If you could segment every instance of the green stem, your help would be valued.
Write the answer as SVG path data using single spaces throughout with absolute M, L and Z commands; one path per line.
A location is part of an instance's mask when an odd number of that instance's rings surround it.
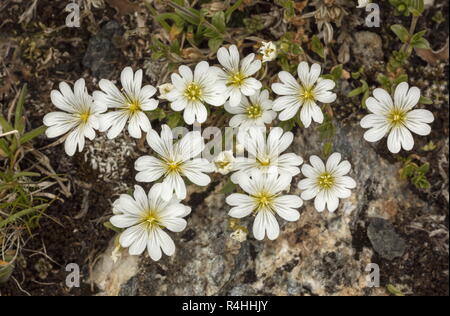
M 404 52 L 406 52 L 409 50 L 411 43 L 412 38 L 416 29 L 419 18 L 419 16 L 412 15 L 412 20 L 409 31 L 409 38 L 408 42 L 404 44 L 401 50 Z

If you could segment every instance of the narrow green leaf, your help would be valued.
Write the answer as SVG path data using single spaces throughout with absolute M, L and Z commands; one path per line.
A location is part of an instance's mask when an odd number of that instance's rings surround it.
M 19 173 L 15 173 L 13 177 L 14 179 L 15 180 L 21 177 L 39 177 L 40 175 L 39 173 L 33 172 L 17 172 Z
M 23 111 L 25 100 L 27 93 L 27 84 L 25 84 L 22 89 L 16 104 L 15 113 L 15 117 L 14 128 L 19 131 L 20 135 L 24 132 L 25 126 L 25 121 L 23 117 Z
M 11 124 L 7 121 L 1 113 L 0 114 L 0 124 L 2 128 L 4 133 L 7 132 L 14 130 L 14 129 Z
M 42 126 L 24 134 L 20 139 L 20 143 L 21 145 L 26 143 L 37 137 L 41 135 L 46 131 L 47 127 L 46 126 Z
M 50 205 L 48 204 L 44 204 L 36 206 L 35 206 L 21 211 L 13 214 L 4 220 L 0 222 L 0 229 L 11 223 L 15 222 L 21 218 L 36 212 L 38 212 L 43 209 L 45 209 Z
M 244 0 L 237 0 L 231 7 L 226 10 L 225 14 L 225 18 L 226 22 L 229 22 L 230 19 L 232 14 L 235 10 L 239 8 L 243 1 Z

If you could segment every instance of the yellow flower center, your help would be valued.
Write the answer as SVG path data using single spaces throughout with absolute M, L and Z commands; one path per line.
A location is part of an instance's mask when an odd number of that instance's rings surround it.
M 260 105 L 256 104 L 248 107 L 246 111 L 247 111 L 247 116 L 251 119 L 256 119 L 262 116 L 263 111 Z
M 270 166 L 271 162 L 269 158 L 257 158 L 257 162 L 261 165 L 259 166 L 265 167 Z
M 184 92 L 184 95 L 188 100 L 193 101 L 199 101 L 202 95 L 202 90 L 200 86 L 198 84 L 194 83 L 190 83 L 186 88 Z
M 230 165 L 230 162 L 228 161 L 216 161 L 215 164 L 218 169 L 223 169 Z
M 82 124 L 83 122 L 83 124 L 87 123 L 91 114 L 89 110 L 88 110 L 84 112 L 79 115 L 79 118 Z
M 236 72 L 230 76 L 227 84 L 233 86 L 238 87 L 242 86 L 243 83 L 246 78 L 244 74 L 240 72 Z
M 170 161 L 166 163 L 167 171 L 167 173 L 178 173 L 182 170 L 181 169 L 182 162 L 178 162 Z
M 394 109 L 390 111 L 388 115 L 388 120 L 393 128 L 394 127 L 400 126 L 404 124 L 406 119 L 406 111 L 399 109 Z
M 264 55 L 267 57 L 271 57 L 270 56 L 274 51 L 275 53 L 275 49 L 270 48 L 266 48 L 264 51 Z
M 335 180 L 333 176 L 328 172 L 325 172 L 319 176 L 318 181 L 318 185 L 321 189 L 325 189 L 327 190 L 332 188 L 335 182 Z
M 300 93 L 300 98 L 304 101 L 313 101 L 315 100 L 315 96 L 313 90 L 313 88 L 308 88 L 310 89 L 302 89 L 302 91 Z
M 257 207 L 256 208 L 254 211 L 254 213 L 256 213 L 264 209 L 267 210 L 267 209 L 271 209 L 272 204 L 275 197 L 275 196 L 267 192 L 260 192 L 260 193 L 254 196 L 254 198 L 256 202 Z
M 148 210 L 146 214 L 145 214 L 143 218 L 143 222 L 147 227 L 148 228 L 152 228 L 157 227 L 164 228 L 161 224 L 161 219 L 158 213 L 159 212 L 157 212 L 153 210 Z
M 128 110 L 131 114 L 135 114 L 137 112 L 141 111 L 141 106 L 139 101 L 137 100 L 133 100 L 128 103 Z

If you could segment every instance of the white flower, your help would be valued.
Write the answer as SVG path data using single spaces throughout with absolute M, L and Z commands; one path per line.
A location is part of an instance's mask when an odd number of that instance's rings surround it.
M 95 130 L 99 128 L 99 121 L 101 113 L 106 112 L 106 107 L 98 104 L 94 104 L 93 99 L 86 90 L 84 79 L 80 79 L 75 82 L 73 91 L 67 83 L 63 82 L 59 85 L 60 91 L 54 89 L 51 93 L 51 101 L 56 107 L 65 112 L 51 112 L 44 116 L 43 123 L 47 126 L 46 135 L 50 138 L 58 137 L 64 134 L 69 133 L 65 142 L 65 151 L 69 156 L 73 156 L 77 149 L 81 152 L 85 144 L 85 137 L 93 141 L 96 135 Z
M 235 193 L 226 198 L 226 203 L 234 207 L 229 212 L 230 216 L 236 218 L 242 218 L 252 214 L 256 216 L 253 226 L 253 231 L 254 237 L 258 240 L 263 240 L 266 234 L 270 240 L 276 239 L 279 235 L 280 229 L 274 214 L 276 214 L 288 221 L 297 221 L 301 215 L 296 209 L 302 206 L 303 202 L 300 197 L 293 195 L 282 195 L 282 191 L 290 184 L 292 177 L 285 175 L 255 173 L 250 177 L 244 174 L 240 176 L 239 185 L 246 194 L 241 194 Z
M 276 117 L 276 113 L 272 109 L 273 101 L 269 99 L 269 94 L 268 90 L 264 90 L 256 92 L 256 93 L 248 98 L 244 96 L 241 100 L 240 104 L 234 107 L 230 106 L 229 102 L 225 103 L 225 110 L 232 114 L 236 114 L 231 119 L 229 123 L 230 127 L 238 127 L 265 126 L 265 124 L 270 124 Z
M 192 125 L 195 121 L 202 123 L 206 121 L 207 117 L 207 110 L 204 104 L 209 104 L 215 106 L 222 106 L 225 102 L 225 86 L 217 81 L 216 73 L 219 70 L 214 67 L 210 67 L 206 60 L 197 64 L 193 73 L 191 69 L 185 65 L 179 66 L 179 74 L 172 74 L 171 78 L 174 88 L 167 95 L 167 99 L 171 102 L 171 108 L 175 111 L 184 111 L 183 115 L 185 123 Z
M 238 171 L 230 177 L 234 183 L 238 183 L 240 174 L 245 173 L 250 176 L 254 171 L 261 171 L 264 173 L 273 173 L 284 174 L 293 177 L 301 172 L 298 166 L 303 163 L 303 159 L 299 156 L 293 153 L 282 154 L 291 144 L 294 137 L 291 132 L 284 133 L 283 128 L 277 127 L 272 129 L 266 139 L 264 128 L 250 128 L 238 133 L 238 142 L 243 145 L 249 153 L 249 157 L 236 157 L 235 168 Z
M 402 148 L 407 151 L 411 150 L 414 145 L 414 140 L 411 132 L 423 136 L 429 135 L 431 131 L 431 127 L 427 124 L 434 122 L 434 116 L 430 111 L 422 109 L 412 109 L 418 104 L 421 95 L 420 90 L 416 87 L 409 88 L 408 83 L 404 82 L 397 86 L 393 100 L 386 90 L 379 88 L 373 91 L 374 96 L 367 99 L 366 104 L 369 111 L 373 113 L 366 116 L 362 119 L 360 123 L 363 128 L 370 128 L 363 136 L 369 142 L 374 142 L 378 141 L 388 134 L 387 145 L 389 150 L 393 153 L 398 153 Z
M 193 183 L 200 186 L 205 186 L 209 184 L 211 180 L 205 173 L 214 171 L 211 165 L 207 159 L 198 158 L 192 159 L 200 154 L 205 148 L 204 140 L 201 136 L 200 132 L 196 131 L 187 133 L 181 140 L 174 144 L 172 131 L 167 125 L 163 125 L 161 133 L 161 137 L 152 129 L 147 136 L 147 141 L 150 147 L 157 153 L 158 157 L 150 156 L 144 156 L 139 158 L 135 163 L 135 168 L 138 172 L 135 179 L 140 182 L 152 182 L 162 178 L 165 188 L 164 192 L 166 199 L 170 198 L 174 191 L 179 199 L 186 199 L 186 186 L 182 177 L 185 176 Z
M 173 84 L 169 83 L 166 83 L 159 86 L 158 85 L 159 95 L 160 93 L 159 98 L 162 99 L 166 99 L 167 101 L 167 96 L 174 88 Z
M 158 101 L 151 97 L 156 93 L 156 89 L 150 85 L 142 86 L 143 71 L 139 70 L 134 73 L 131 67 L 126 67 L 121 74 L 121 82 L 123 89 L 123 93 L 110 80 L 102 79 L 99 83 L 101 91 L 94 91 L 93 96 L 96 104 L 113 108 L 118 110 L 102 115 L 100 130 L 103 132 L 108 130 L 107 137 L 111 139 L 117 137 L 124 128 L 128 121 L 128 133 L 134 138 L 141 138 L 142 134 L 141 130 L 148 133 L 151 129 L 150 121 L 144 111 L 151 111 L 156 109 L 158 105 Z
M 219 69 L 217 73 L 220 82 L 226 85 L 226 91 L 225 95 L 228 100 L 229 97 L 229 103 L 231 107 L 238 106 L 243 95 L 250 96 L 254 94 L 263 87 L 262 86 L 261 82 L 251 76 L 260 70 L 262 64 L 260 60 L 255 60 L 255 54 L 249 54 L 241 62 L 239 52 L 236 46 L 232 45 L 227 49 L 224 47 L 220 48 L 217 53 L 217 58 L 224 69 Z
M 307 178 L 300 181 L 298 187 L 302 190 L 301 197 L 304 200 L 310 200 L 315 198 L 315 207 L 317 211 L 322 212 L 327 204 L 329 212 L 334 212 L 338 207 L 339 203 L 339 199 L 344 199 L 351 196 L 351 189 L 356 188 L 356 183 L 351 177 L 346 176 L 352 168 L 348 161 L 341 161 L 341 154 L 335 153 L 327 159 L 326 166 L 318 156 L 310 156 L 310 161 L 311 165 L 305 163 L 302 168 L 302 172 Z
M 262 41 L 262 45 L 259 50 L 259 52 L 262 56 L 263 59 L 262 60 L 263 62 L 267 62 L 275 60 L 277 56 L 277 49 L 276 45 L 272 42 L 270 41 L 268 42 Z
M 327 103 L 333 103 L 336 99 L 336 94 L 330 91 L 336 86 L 333 80 L 319 78 L 321 71 L 321 66 L 318 64 L 313 64 L 310 68 L 307 62 L 302 62 L 298 67 L 298 75 L 300 79 L 300 85 L 297 81 L 291 74 L 285 71 L 280 72 L 278 75 L 282 83 L 276 83 L 272 84 L 272 90 L 277 94 L 281 96 L 274 101 L 273 111 L 281 111 L 278 118 L 282 121 L 286 121 L 294 117 L 300 109 L 300 119 L 305 127 L 308 128 L 313 120 L 318 123 L 322 123 L 324 119 L 322 111 L 316 102 Z
M 165 200 L 161 197 L 164 189 L 162 184 L 155 184 L 151 189 L 147 195 L 141 186 L 136 185 L 133 196 L 122 194 L 118 200 L 116 207 L 120 209 L 121 214 L 113 216 L 110 221 L 115 227 L 126 229 L 120 236 L 119 243 L 124 248 L 129 248 L 130 255 L 140 255 L 147 249 L 150 256 L 154 261 L 158 261 L 162 256 L 161 249 L 167 256 L 172 256 L 175 252 L 175 244 L 168 234 L 163 230 L 165 228 L 173 232 L 180 232 L 184 230 L 187 223 L 183 218 L 191 212 L 190 208 L 183 205 L 176 199 Z
M 357 8 L 364 8 L 371 3 L 371 0 L 358 0 L 358 4 Z
M 232 171 L 233 171 L 235 158 L 234 159 L 233 152 L 231 151 L 223 151 L 214 159 L 214 163 L 215 171 L 223 175 L 226 175 Z

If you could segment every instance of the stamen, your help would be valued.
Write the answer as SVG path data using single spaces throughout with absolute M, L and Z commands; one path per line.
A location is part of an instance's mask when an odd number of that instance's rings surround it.
M 315 96 L 314 93 L 313 88 L 308 88 L 310 89 L 301 89 L 300 94 L 300 99 L 304 101 L 313 101 L 315 100 Z
M 179 173 L 181 171 L 181 167 L 182 163 L 180 162 L 168 161 L 167 163 L 166 161 L 167 173 Z
M 81 123 L 85 124 L 86 123 L 87 123 L 91 114 L 89 110 L 87 111 L 86 111 L 80 114 L 79 116 Z
M 270 166 L 271 162 L 269 158 L 257 158 L 257 163 L 258 163 L 263 167 L 265 167 Z
M 272 208 L 272 204 L 275 197 L 275 196 L 267 192 L 261 192 L 255 196 L 254 197 L 256 201 L 257 206 L 255 210 L 254 209 L 254 214 L 255 214 L 264 209 L 267 210 L 267 209 L 271 210 Z
M 144 217 L 143 218 L 143 223 L 148 226 L 147 227 L 148 229 L 153 228 L 160 227 L 158 228 L 163 228 L 165 227 L 161 225 L 161 219 L 159 215 L 156 211 L 152 210 L 148 210 Z
M 244 74 L 240 72 L 236 72 L 230 76 L 227 84 L 233 86 L 238 87 L 242 86 L 243 83 L 245 79 L 246 78 Z
M 194 83 L 190 83 L 186 88 L 184 94 L 184 96 L 188 98 L 191 101 L 199 101 L 202 95 L 202 90 L 200 86 L 198 84 Z
M 406 112 L 403 110 L 397 109 L 393 109 L 388 115 L 388 119 L 392 127 L 400 126 L 404 124 L 406 119 Z
M 128 110 L 131 114 L 135 114 L 137 112 L 141 111 L 141 106 L 139 101 L 137 100 L 132 100 L 134 101 L 130 101 L 128 105 Z
M 318 179 L 318 186 L 323 189 L 325 189 L 327 190 L 332 188 L 335 183 L 335 180 L 333 176 L 328 172 L 325 172 L 321 174 Z
M 256 119 L 262 116 L 263 111 L 262 110 L 261 106 L 257 104 L 253 105 L 252 105 L 247 108 L 247 116 L 251 119 Z

